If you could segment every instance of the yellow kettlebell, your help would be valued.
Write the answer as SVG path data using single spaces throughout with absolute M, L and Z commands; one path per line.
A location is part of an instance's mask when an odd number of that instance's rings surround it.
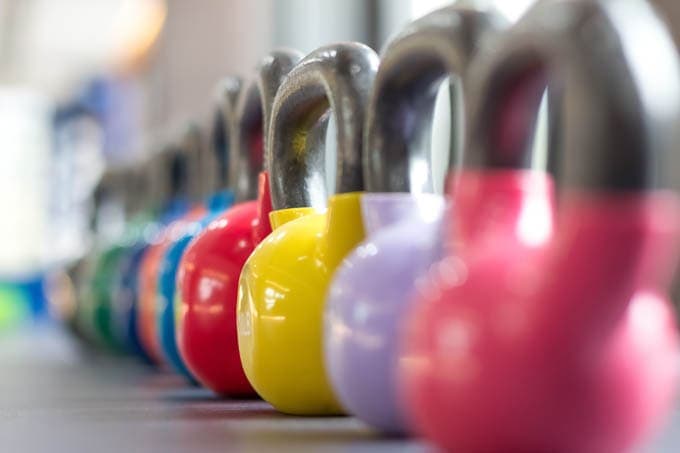
M 273 231 L 255 250 L 246 263 L 240 276 L 237 311 L 237 324 L 239 351 L 246 375 L 255 390 L 279 411 L 299 415 L 326 415 L 343 413 L 327 379 L 323 358 L 322 332 L 324 300 L 331 276 L 343 257 L 363 239 L 364 233 L 359 204 L 359 192 L 363 187 L 361 164 L 364 112 L 378 65 L 378 57 L 369 47 L 355 43 L 343 43 L 320 48 L 305 57 L 289 74 L 277 92 L 273 107 L 267 144 L 267 163 L 270 173 L 273 211 L 269 214 Z M 328 196 L 323 145 L 330 114 L 335 119 L 337 132 L 334 138 L 337 151 L 334 195 Z

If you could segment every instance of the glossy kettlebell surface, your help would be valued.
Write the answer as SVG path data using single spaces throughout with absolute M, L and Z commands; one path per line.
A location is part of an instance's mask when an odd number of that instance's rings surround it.
M 363 226 L 360 213 L 358 192 L 333 196 L 329 199 L 328 214 L 316 212 L 313 208 L 294 208 L 272 212 L 271 219 L 274 230 L 248 260 L 241 278 L 238 310 L 239 348 L 247 375 L 260 395 L 282 412 L 309 414 L 343 413 L 326 379 L 322 361 L 322 298 L 326 291 L 332 271 L 342 259 L 363 237 Z
M 179 239 L 185 235 L 187 228 L 206 215 L 205 206 L 199 205 L 192 208 L 189 212 L 165 226 L 156 239 L 156 243 L 150 246 L 142 259 L 139 269 L 137 320 L 137 327 L 142 344 L 145 350 L 155 363 L 167 365 L 168 361 L 163 350 L 162 340 L 158 316 L 161 309 L 159 297 L 159 278 L 165 258 L 173 244 Z

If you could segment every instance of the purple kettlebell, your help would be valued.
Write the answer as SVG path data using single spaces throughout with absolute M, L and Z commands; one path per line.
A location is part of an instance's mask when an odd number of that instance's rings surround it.
M 435 101 L 440 84 L 450 75 L 459 76 L 464 93 L 469 62 L 506 24 L 505 20 L 494 12 L 454 5 L 434 12 L 414 22 L 388 44 L 383 53 L 367 114 L 364 160 L 364 178 L 368 193 L 362 195 L 361 204 L 367 239 L 347 256 L 333 278 L 325 309 L 324 348 L 327 371 L 337 396 L 348 411 L 379 430 L 391 433 L 405 433 L 408 425 L 404 411 L 400 408 L 395 376 L 399 330 L 403 314 L 419 278 L 444 253 L 443 236 L 439 231 L 445 204 L 444 196 L 435 195 L 430 156 L 431 127 Z

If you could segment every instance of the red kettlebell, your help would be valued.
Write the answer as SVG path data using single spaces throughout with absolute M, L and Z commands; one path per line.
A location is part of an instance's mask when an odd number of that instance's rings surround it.
M 279 50 L 271 53 L 262 60 L 247 89 L 242 92 L 236 108 L 236 129 L 231 134 L 230 182 L 234 185 L 238 203 L 219 216 L 188 245 L 181 260 L 177 275 L 176 328 L 178 347 L 183 360 L 191 372 L 202 385 L 221 395 L 251 395 L 255 393 L 243 372 L 238 348 L 236 329 L 236 307 L 239 276 L 244 263 L 258 243 L 271 232 L 268 216 L 272 208 L 267 174 L 263 170 L 263 138 L 268 127 L 271 105 L 279 85 L 285 76 L 302 56 L 297 51 Z
M 448 236 L 458 247 L 432 269 L 407 317 L 398 369 L 403 399 L 416 430 L 444 449 L 469 453 L 482 452 L 618 453 L 635 447 L 663 420 L 674 402 L 678 370 L 678 334 L 667 296 L 680 230 L 680 197 L 662 186 L 669 153 L 675 152 L 676 127 L 680 122 L 680 72 L 677 53 L 663 25 L 646 1 L 559 0 L 537 4 L 514 29 L 503 37 L 492 57 L 478 67 L 468 102 L 472 109 L 463 167 L 450 183 L 456 212 L 449 219 Z M 535 111 L 547 81 L 553 82 L 562 81 L 565 94 L 561 191 L 558 206 L 553 204 L 552 181 L 547 174 L 527 169 L 527 148 Z M 640 49 L 640 43 L 654 43 L 654 52 Z

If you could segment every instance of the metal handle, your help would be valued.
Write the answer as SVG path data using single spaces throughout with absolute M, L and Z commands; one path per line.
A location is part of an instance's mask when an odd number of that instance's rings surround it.
M 153 203 L 149 196 L 153 195 L 151 183 L 151 179 L 149 173 L 149 166 L 146 160 L 132 163 L 125 182 L 126 188 L 126 210 L 130 216 L 150 207 L 149 206 Z
M 434 191 L 431 166 L 431 133 L 435 101 L 439 87 L 446 77 L 453 75 L 461 79 L 463 89 L 461 94 L 466 91 L 468 70 L 471 61 L 492 36 L 507 26 L 507 22 L 496 12 L 459 4 L 436 11 L 414 22 L 387 44 L 381 56 L 381 62 L 369 103 L 365 133 L 364 174 L 367 190 L 373 192 L 393 192 L 430 193 Z M 456 160 L 456 156 L 450 156 L 451 166 Z
M 137 165 L 139 176 L 139 196 L 143 207 L 157 209 L 176 197 L 187 197 L 189 192 L 190 167 L 192 164 L 190 156 L 185 147 L 181 146 L 179 141 L 167 142 L 161 147 L 155 148 L 146 159 Z M 193 162 L 194 167 L 196 163 L 195 156 Z
M 194 122 L 190 122 L 186 126 L 179 141 L 179 153 L 182 154 L 186 164 L 185 185 L 186 188 L 184 193 L 190 200 L 195 201 L 208 194 L 211 188 L 211 182 L 209 176 L 206 172 L 207 153 L 202 132 L 198 124 Z
M 135 186 L 135 167 L 131 163 L 109 166 L 99 180 L 92 193 L 92 203 L 88 221 L 92 231 L 100 232 L 113 226 L 101 221 L 105 219 L 109 224 L 112 219 L 116 222 L 116 230 L 123 228 L 125 220 L 130 218 L 136 211 L 139 194 L 134 192 Z
M 237 100 L 242 88 L 241 78 L 230 76 L 221 80 L 216 89 L 216 104 L 211 131 L 211 155 L 206 170 L 214 169 L 209 173 L 214 182 L 212 186 L 213 191 L 220 190 L 229 184 L 228 178 L 231 156 L 234 152 L 231 142 L 235 129 Z
M 280 49 L 273 51 L 263 58 L 257 66 L 253 77 L 246 88 L 240 95 L 236 109 L 236 124 L 230 147 L 232 148 L 229 181 L 234 188 L 237 200 L 249 200 L 257 197 L 258 185 L 258 176 L 264 167 L 264 154 L 265 144 L 272 106 L 276 93 L 284 78 L 302 57 L 301 53 L 295 50 L 287 49 Z
M 274 101 L 266 146 L 271 183 L 272 203 L 274 209 L 310 206 L 320 208 L 325 207 L 328 196 L 325 184 L 324 159 L 319 159 L 320 151 L 317 146 L 309 147 L 307 142 L 309 132 L 329 109 L 335 120 L 336 130 L 335 140 L 337 148 L 335 193 L 363 190 L 362 159 L 364 113 L 379 61 L 374 51 L 365 45 L 354 43 L 340 43 L 319 48 L 308 55 L 291 71 L 282 84 Z
M 144 186 L 143 195 L 143 203 L 146 208 L 156 209 L 171 197 L 171 174 L 172 148 L 169 146 L 160 147 L 154 148 L 150 154 L 140 165 L 139 170 L 141 174 L 140 177 L 143 181 Z
M 563 184 L 589 190 L 641 190 L 655 188 L 670 182 L 662 175 L 676 142 L 680 108 L 680 69 L 677 52 L 671 38 L 649 4 L 642 0 L 619 1 L 615 0 L 558 0 L 550 2 L 538 2 L 522 21 L 506 34 L 493 58 L 476 68 L 471 93 L 474 108 L 468 130 L 468 146 L 464 165 L 471 167 L 512 168 L 529 168 L 528 145 L 531 120 L 548 80 L 562 82 L 564 89 L 564 128 L 560 135 L 564 154 L 560 168 L 564 170 Z

